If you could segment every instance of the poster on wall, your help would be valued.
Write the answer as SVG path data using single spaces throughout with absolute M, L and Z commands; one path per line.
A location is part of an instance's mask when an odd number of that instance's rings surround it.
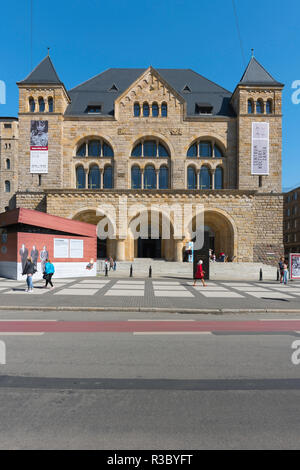
M 70 258 L 83 258 L 83 240 L 77 239 L 71 239 L 70 242 Z
M 54 258 L 68 258 L 69 256 L 69 240 L 67 239 L 63 239 L 55 238 L 54 241 Z
M 293 279 L 300 279 L 300 254 L 290 254 L 290 278 Z
M 48 173 L 48 121 L 38 120 L 40 121 L 31 121 L 30 138 L 30 173 L 35 173 L 39 174 Z
M 269 175 L 269 123 L 265 122 L 252 122 L 252 139 L 251 162 L 251 175 Z

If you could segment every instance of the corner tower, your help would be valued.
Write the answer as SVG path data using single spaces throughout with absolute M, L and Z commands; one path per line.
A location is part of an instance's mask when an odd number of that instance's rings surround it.
M 18 189 L 21 191 L 28 190 L 32 191 L 37 190 L 39 191 L 44 188 L 57 188 L 62 187 L 63 159 L 62 144 L 63 118 L 66 108 L 70 102 L 70 99 L 64 85 L 60 80 L 56 72 L 52 62 L 48 54 L 40 63 L 23 81 L 17 83 L 19 90 L 19 150 L 18 154 L 19 172 L 19 180 Z M 40 129 L 42 125 L 45 131 L 47 143 L 47 153 L 43 153 L 33 155 L 32 149 L 31 135 L 34 131 L 34 126 Z M 44 168 L 38 164 L 39 159 L 45 162 Z M 33 166 L 32 162 L 33 156 L 38 165 Z M 39 145 L 43 145 L 42 140 Z M 38 138 L 37 141 L 34 145 L 38 144 Z
M 250 189 L 265 192 L 281 192 L 282 114 L 282 90 L 284 85 L 276 81 L 253 56 L 245 71 L 232 96 L 231 103 L 237 115 L 237 189 Z

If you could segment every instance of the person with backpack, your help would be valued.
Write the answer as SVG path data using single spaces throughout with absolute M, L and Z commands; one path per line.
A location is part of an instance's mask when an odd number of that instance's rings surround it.
M 33 276 L 36 271 L 36 269 L 31 257 L 30 255 L 29 257 L 28 257 L 23 270 L 22 275 L 27 275 L 27 280 L 26 278 L 27 286 L 26 292 L 30 293 L 33 292 L 33 279 L 32 281 Z
M 55 271 L 54 265 L 53 265 L 49 259 L 46 260 L 44 275 L 43 276 L 46 281 L 46 283 L 44 287 L 47 288 L 49 283 L 51 287 L 52 290 L 54 287 L 52 283 L 52 277 Z

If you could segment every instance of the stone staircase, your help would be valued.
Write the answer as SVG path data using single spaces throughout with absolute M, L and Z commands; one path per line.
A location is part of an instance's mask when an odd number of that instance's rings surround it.
M 133 269 L 133 277 L 148 277 L 150 265 L 152 269 L 152 277 L 155 278 L 159 277 L 186 278 L 192 279 L 192 263 L 180 262 L 171 262 L 159 259 L 143 258 L 139 258 L 132 261 L 127 261 L 117 262 L 116 271 L 108 271 L 108 277 L 129 277 L 131 264 Z M 266 265 L 262 263 L 230 263 L 210 262 L 210 280 L 239 281 L 259 281 L 260 268 L 262 268 L 263 276 L 263 280 L 270 280 L 275 281 L 277 274 L 277 268 L 272 266 Z M 103 260 L 97 260 L 97 270 L 99 275 L 103 277 L 105 268 Z

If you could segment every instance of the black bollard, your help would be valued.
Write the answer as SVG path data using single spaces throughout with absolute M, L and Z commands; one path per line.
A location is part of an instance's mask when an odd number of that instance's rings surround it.
M 262 268 L 260 268 L 259 279 L 261 282 L 263 279 L 263 275 Z
M 150 264 L 149 271 L 149 278 L 153 277 L 152 276 L 152 268 Z
M 279 269 L 277 269 L 277 281 L 281 280 L 280 279 L 280 276 Z
M 130 277 L 134 276 L 133 275 L 133 268 L 131 264 L 130 271 Z
M 105 275 L 107 278 L 108 274 L 108 268 L 106 264 L 105 266 Z

